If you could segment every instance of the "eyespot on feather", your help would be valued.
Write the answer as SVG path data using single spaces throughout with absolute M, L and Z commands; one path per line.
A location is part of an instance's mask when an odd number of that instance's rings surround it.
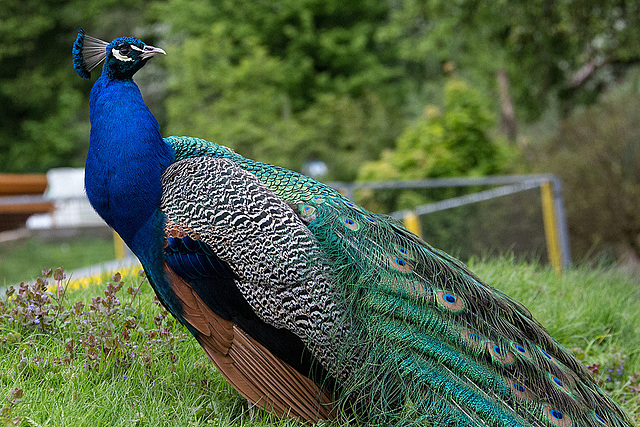
M 388 262 L 391 267 L 396 270 L 403 273 L 407 273 L 412 271 L 413 270 L 413 266 L 401 258 L 393 256 L 389 256 L 391 257 L 388 257 Z
M 364 211 L 357 205 L 347 200 L 346 199 L 343 203 L 347 206 L 361 213 Z
M 568 415 L 561 411 L 555 408 L 550 405 L 546 405 L 543 407 L 543 411 L 548 420 L 552 422 L 555 425 L 559 427 L 570 427 L 572 424 L 572 420 Z
M 553 357 L 543 349 L 541 347 L 537 347 L 537 348 L 544 359 L 549 361 L 557 366 L 557 363 L 554 357 Z
M 509 387 L 516 397 L 524 401 L 529 401 L 533 400 L 534 395 L 530 389 L 526 386 L 520 382 L 508 379 L 507 378 L 506 382 Z
M 444 291 L 436 291 L 436 299 L 439 305 L 444 308 L 451 311 L 455 312 L 459 312 L 465 308 L 465 304 L 463 300 L 452 292 Z
M 594 412 L 593 414 L 595 419 L 601 424 L 604 425 L 608 425 L 608 422 L 601 417 L 598 413 Z
M 560 378 L 550 373 L 548 375 L 550 380 L 554 386 L 560 389 L 566 393 L 570 395 L 571 391 L 568 386 L 567 383 Z
M 523 346 L 522 345 L 512 341 L 511 346 L 515 353 L 526 358 L 531 359 L 532 357 L 531 353 Z
M 304 217 L 308 217 L 312 216 L 315 212 L 316 211 L 315 207 L 308 205 L 301 205 L 299 208 L 299 210 L 302 216 Z
M 515 359 L 513 353 L 501 346 L 494 342 L 487 342 L 486 347 L 489 353 L 493 360 L 501 364 L 506 365 L 513 363 Z
M 460 334 L 462 339 L 473 348 L 480 348 L 483 344 L 485 340 L 483 336 L 472 330 L 468 329 L 461 329 Z
M 415 260 L 415 258 L 413 254 L 405 247 L 404 246 L 396 245 L 394 248 L 396 252 L 400 254 L 404 257 L 411 260 Z
M 354 220 L 355 219 L 350 218 L 346 218 L 342 220 L 342 221 L 345 226 L 353 231 L 355 231 L 359 230 L 360 226 L 361 225 Z

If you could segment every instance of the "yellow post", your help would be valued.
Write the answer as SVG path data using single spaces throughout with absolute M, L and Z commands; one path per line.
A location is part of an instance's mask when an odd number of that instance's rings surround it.
M 541 193 L 543 217 L 543 221 L 545 233 L 548 256 L 550 262 L 558 274 L 561 274 L 562 270 L 562 263 L 560 254 L 554 206 L 552 192 L 551 183 L 547 181 L 541 185 Z
M 113 230 L 114 248 L 116 259 L 120 260 L 124 259 L 125 255 L 125 247 L 124 242 L 120 236 L 114 231 Z
M 419 237 L 422 237 L 422 232 L 420 219 L 418 215 L 413 211 L 409 211 L 403 218 L 403 223 L 407 229 Z

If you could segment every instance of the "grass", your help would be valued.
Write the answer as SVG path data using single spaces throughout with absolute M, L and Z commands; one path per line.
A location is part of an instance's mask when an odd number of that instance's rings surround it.
M 119 275 L 97 279 L 90 283 L 66 283 L 60 269 L 30 286 L 24 285 L 11 291 L 0 305 L 1 322 L 0 349 L 0 396 L 6 396 L 0 416 L 0 425 L 9 426 L 179 426 L 247 424 L 246 403 L 223 379 L 187 331 L 161 307 L 143 278 L 130 271 L 122 281 Z M 257 423 L 268 424 L 276 419 L 263 415 Z
M 86 288 L 66 281 L 58 269 L 30 288 L 24 286 L 14 291 L 10 299 L 2 298 L 0 305 L 0 398 L 6 397 L 0 404 L 0 426 L 25 426 L 255 426 L 292 427 L 301 425 L 291 421 L 283 421 L 264 414 L 250 415 L 243 400 L 221 377 L 196 343 L 179 324 L 154 301 L 152 290 L 136 272 L 96 279 Z M 526 304 L 534 314 L 561 343 L 570 348 L 587 363 L 599 382 L 636 420 L 640 419 L 640 373 L 640 346 L 640 290 L 637 279 L 612 269 L 575 268 L 560 278 L 544 266 L 501 260 L 472 261 L 472 268 L 483 278 Z
M 113 242 L 111 239 L 90 238 L 66 239 L 60 242 L 49 242 L 34 238 L 8 243 L 0 244 L 0 285 L 17 283 L 22 280 L 29 280 L 34 279 L 40 274 L 42 266 L 61 265 L 70 270 L 111 260 L 115 258 Z

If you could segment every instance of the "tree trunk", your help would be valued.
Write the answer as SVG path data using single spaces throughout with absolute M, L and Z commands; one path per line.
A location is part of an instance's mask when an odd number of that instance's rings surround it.
M 512 100 L 509 89 L 509 79 L 505 68 L 501 68 L 496 71 L 497 82 L 501 105 L 501 127 L 506 134 L 510 142 L 515 143 L 517 139 L 517 129 L 514 109 Z

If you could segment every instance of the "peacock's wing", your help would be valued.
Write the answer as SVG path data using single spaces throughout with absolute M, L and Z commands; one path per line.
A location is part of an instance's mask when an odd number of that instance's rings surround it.
M 256 177 L 284 202 L 297 208 L 299 218 L 312 234 L 331 267 L 330 275 L 339 293 L 337 297 L 345 316 L 339 321 L 348 326 L 351 335 L 334 340 L 342 345 L 331 358 L 322 360 L 329 370 L 344 369 L 339 379 L 343 403 L 352 405 L 373 424 L 388 424 L 450 426 L 631 426 L 623 413 L 596 385 L 584 367 L 565 349 L 549 336 L 524 306 L 481 281 L 457 260 L 432 248 L 390 218 L 373 214 L 352 203 L 333 190 L 305 176 L 280 168 L 246 159 L 220 146 L 193 138 L 168 138 L 178 156 L 200 155 L 227 158 Z M 322 290 L 335 297 L 335 291 L 328 287 Z M 340 327 L 325 331 L 340 335 Z M 306 262 L 315 262 L 313 258 L 301 258 Z M 355 354 L 359 363 L 351 363 Z
M 162 175 L 163 195 L 161 209 L 166 219 L 165 269 L 171 288 L 183 307 L 176 314 L 184 321 L 222 373 L 237 390 L 251 401 L 282 415 L 286 414 L 313 421 L 332 417 L 329 392 L 311 381 L 309 376 L 320 382 L 328 378 L 324 367 L 333 347 L 334 326 L 343 314 L 330 287 L 330 271 L 316 240 L 294 211 L 255 177 L 227 159 L 197 157 L 179 161 L 170 166 Z
M 248 400 L 259 407 L 282 416 L 289 416 L 313 422 L 334 417 L 331 393 L 315 383 L 275 355 L 236 324 L 219 316 L 203 300 L 188 282 L 173 271 L 169 265 L 165 263 L 165 271 L 171 287 L 182 307 L 181 318 L 189 328 L 214 364 L 231 385 Z M 212 276 L 207 280 L 216 280 Z

